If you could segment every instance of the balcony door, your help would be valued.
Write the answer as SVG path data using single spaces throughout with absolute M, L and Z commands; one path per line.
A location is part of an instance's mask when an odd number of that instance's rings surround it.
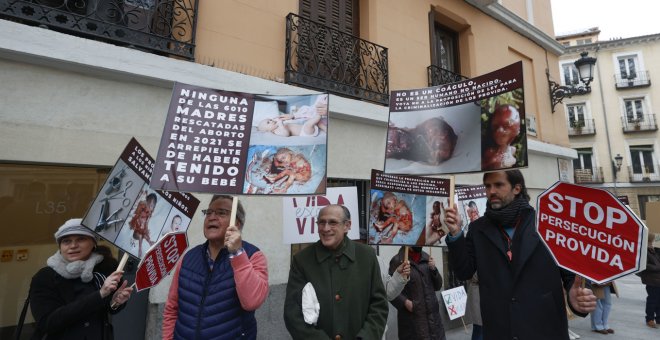
M 350 34 L 355 36 L 359 36 L 359 0 L 300 0 L 299 5 L 299 15 L 305 18 L 315 21 L 344 33 Z
M 581 129 L 581 128 L 585 127 L 585 123 L 586 119 L 585 114 L 585 106 L 582 102 L 581 104 L 571 104 L 567 105 L 568 116 L 569 120 L 569 127 L 573 128 L 577 128 Z
M 322 79 L 346 85 L 354 86 L 359 83 L 364 83 L 360 73 L 361 66 L 360 41 L 352 36 L 359 37 L 359 0 L 299 0 L 299 15 L 304 18 L 315 22 L 321 25 L 313 24 L 307 29 L 300 31 L 298 54 L 299 68 Z
M 646 178 L 649 175 L 656 174 L 657 170 L 655 164 L 652 145 L 645 146 L 631 146 L 630 149 L 632 166 L 633 174 L 637 175 L 641 175 Z
M 622 79 L 629 79 L 631 80 L 636 78 L 638 70 L 637 69 L 637 56 L 633 55 L 634 56 L 627 56 L 619 57 L 618 59 L 619 71 Z
M 433 27 L 432 46 L 432 63 L 434 65 L 457 74 L 460 74 L 459 64 L 458 43 L 458 33 L 451 30 L 443 26 L 436 22 L 433 22 L 434 28 Z
M 624 100 L 626 119 L 628 123 L 639 123 L 644 121 L 644 105 L 643 98 L 636 98 L 634 99 L 628 99 Z

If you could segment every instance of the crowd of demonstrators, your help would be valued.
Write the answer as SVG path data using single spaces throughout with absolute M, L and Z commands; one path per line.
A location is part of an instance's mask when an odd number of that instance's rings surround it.
M 319 211 L 317 221 L 320 240 L 296 254 L 292 259 L 286 291 L 284 310 L 284 319 L 286 327 L 293 339 L 378 339 L 382 337 L 387 320 L 388 305 L 376 254 L 371 247 L 351 240 L 346 236 L 351 226 L 350 212 L 346 207 L 338 205 L 328 205 Z
M 82 219 L 72 219 L 65 222 L 54 234 L 59 250 L 47 260 L 47 266 L 38 271 L 32 279 L 29 292 L 31 309 L 36 325 L 34 339 L 112 339 L 113 332 L 109 314 L 114 314 L 122 310 L 133 291 L 133 287 L 127 287 L 127 281 L 122 280 L 123 271 L 115 271 L 117 260 L 109 256 L 105 256 L 97 252 L 97 235 L 89 229 L 81 225 Z
M 402 292 L 395 298 L 391 302 L 397 310 L 398 332 L 399 339 L 446 339 L 440 312 L 440 306 L 435 292 L 441 290 L 443 279 L 436 266 L 433 258 L 420 247 L 409 247 L 410 278 Z M 405 247 L 401 247 L 398 253 L 391 258 L 389 271 L 392 275 L 404 261 Z
M 591 328 L 593 332 L 604 334 L 613 334 L 616 332 L 611 328 L 609 326 L 609 317 L 612 306 L 612 292 L 618 296 L 618 294 L 615 283 L 613 281 L 600 285 L 595 283 L 591 283 L 591 288 L 594 294 L 597 298 L 597 302 L 595 310 L 591 314 Z
M 647 262 L 646 269 L 642 272 L 638 274 L 641 278 L 642 283 L 646 286 L 647 295 L 645 309 L 646 314 L 645 316 L 646 326 L 653 328 L 658 328 L 658 324 L 660 324 L 660 248 L 653 247 L 653 243 L 655 238 L 655 234 L 650 233 L 648 237 Z
M 265 301 L 269 289 L 266 257 L 257 247 L 243 240 L 241 232 L 245 223 L 246 214 L 242 204 L 238 202 L 236 216 L 236 225 L 230 225 L 230 219 L 233 197 L 226 195 L 214 195 L 207 209 L 201 211 L 205 216 L 203 230 L 206 242 L 188 251 L 178 263 L 173 276 L 163 317 L 162 339 L 257 339 L 257 325 L 254 312 Z
M 487 193 L 487 208 L 484 215 L 470 224 L 467 235 L 463 235 L 455 206 L 446 209 L 445 220 L 450 232 L 447 238 L 450 263 L 460 280 L 468 280 L 477 272 L 479 279 L 480 302 L 484 339 L 569 339 L 568 327 L 563 290 L 568 292 L 567 297 L 569 306 L 577 315 L 584 316 L 596 308 L 596 298 L 590 289 L 581 287 L 581 279 L 577 279 L 574 274 L 559 268 L 535 231 L 535 210 L 528 204 L 529 198 L 522 173 L 518 170 L 484 173 L 483 180 Z

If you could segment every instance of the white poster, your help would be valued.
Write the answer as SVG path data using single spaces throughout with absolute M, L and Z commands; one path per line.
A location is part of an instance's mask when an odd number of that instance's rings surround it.
M 453 320 L 457 318 L 465 315 L 466 306 L 467 302 L 467 294 L 463 286 L 458 286 L 458 287 L 447 290 L 441 292 L 450 320 Z
M 283 197 L 283 244 L 312 243 L 319 240 L 318 229 L 317 230 L 316 220 L 319 211 L 324 207 L 331 204 L 338 204 L 343 205 L 348 208 L 351 214 L 351 226 L 347 236 L 351 239 L 359 239 L 359 234 L 360 224 L 357 191 L 357 187 L 328 187 L 325 195 L 294 197 Z

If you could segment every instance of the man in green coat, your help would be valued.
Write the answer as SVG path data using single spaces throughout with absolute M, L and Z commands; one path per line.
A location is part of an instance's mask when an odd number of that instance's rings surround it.
M 304 249 L 294 256 L 291 264 L 284 308 L 284 318 L 287 329 L 294 339 L 381 339 L 387 321 L 388 305 L 377 258 L 371 247 L 351 241 L 346 235 L 351 226 L 350 213 L 346 207 L 339 205 L 329 205 L 320 210 L 317 221 L 320 240 L 313 245 Z M 310 317 L 306 322 L 302 309 L 302 301 L 303 289 L 308 283 L 312 285 L 320 307 L 316 323 Z

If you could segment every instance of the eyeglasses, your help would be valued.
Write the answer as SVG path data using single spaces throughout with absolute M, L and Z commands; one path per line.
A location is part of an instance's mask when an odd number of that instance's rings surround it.
M 322 227 L 325 225 L 327 225 L 331 227 L 332 228 L 339 226 L 339 225 L 344 223 L 347 221 L 343 221 L 329 220 L 330 221 L 322 220 L 318 220 L 316 223 L 318 227 Z
M 202 212 L 206 217 L 210 217 L 213 214 L 218 215 L 216 216 L 224 218 L 230 216 L 231 212 L 230 210 L 224 209 L 206 209 L 202 210 Z

